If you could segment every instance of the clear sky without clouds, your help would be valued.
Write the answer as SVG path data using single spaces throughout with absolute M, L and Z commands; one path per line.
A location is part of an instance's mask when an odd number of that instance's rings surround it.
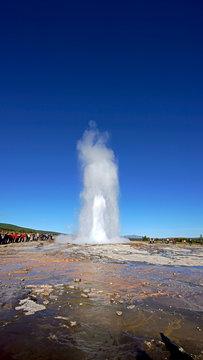
M 76 144 L 91 119 L 96 122 L 99 129 L 110 133 L 109 146 L 114 150 L 119 167 L 120 194 L 119 201 L 122 234 L 133 234 L 153 236 L 199 236 L 203 231 L 203 116 L 202 100 L 203 80 L 203 1 L 167 1 L 72 1 L 8 1 L 1 1 L 0 10 L 0 146 L 1 150 L 0 221 L 29 227 L 67 232 L 76 230 L 80 206 L 79 195 L 82 188 L 82 176 L 77 158 Z

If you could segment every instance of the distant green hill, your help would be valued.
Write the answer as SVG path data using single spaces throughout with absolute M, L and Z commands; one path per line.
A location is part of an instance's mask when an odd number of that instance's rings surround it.
M 38 230 L 24 227 L 18 226 L 11 224 L 0 223 L 0 231 L 8 232 L 12 232 L 29 233 L 50 233 L 54 235 L 58 235 L 61 233 L 45 230 Z

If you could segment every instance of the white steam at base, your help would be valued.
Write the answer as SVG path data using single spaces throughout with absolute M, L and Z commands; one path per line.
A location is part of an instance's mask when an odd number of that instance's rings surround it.
M 84 132 L 82 139 L 77 143 L 77 148 L 82 166 L 83 174 L 84 189 L 80 195 L 83 203 L 82 209 L 79 218 L 79 226 L 77 235 L 73 238 L 71 242 L 82 244 L 83 243 L 114 243 L 129 241 L 126 239 L 118 237 L 120 229 L 119 222 L 118 197 L 119 188 L 118 183 L 118 170 L 113 151 L 106 146 L 108 135 L 107 133 L 101 134 L 92 121 L 90 124 L 90 129 Z M 61 235 L 57 238 L 57 242 L 70 242 L 70 237 Z

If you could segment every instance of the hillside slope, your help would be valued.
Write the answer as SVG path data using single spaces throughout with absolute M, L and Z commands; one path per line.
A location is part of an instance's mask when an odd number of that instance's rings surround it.
M 58 235 L 61 233 L 45 230 L 39 230 L 23 227 L 11 224 L 1 223 L 0 224 L 0 231 L 9 232 L 33 233 L 50 233 L 54 235 Z

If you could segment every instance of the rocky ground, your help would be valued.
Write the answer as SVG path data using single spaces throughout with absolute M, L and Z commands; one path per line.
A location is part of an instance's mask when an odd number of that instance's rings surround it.
M 154 359 L 169 359 L 170 355 L 160 337 L 161 331 L 172 340 L 183 347 L 187 353 L 197 360 L 203 359 L 202 323 L 203 297 L 202 267 L 203 263 L 203 252 L 201 246 L 149 244 L 140 243 L 112 245 L 61 245 L 54 243 L 35 243 L 15 244 L 0 247 L 0 350 L 0 359 L 31 359 L 135 359 L 140 348 Z
M 157 243 L 159 244 L 152 244 L 140 242 L 135 243 L 123 244 L 114 245 L 116 244 L 88 245 L 68 245 L 60 245 L 59 249 L 67 254 L 67 255 L 76 254 L 85 258 L 94 258 L 107 259 L 119 261 L 130 262 L 140 262 L 158 265 L 187 266 L 203 266 L 203 246 L 199 245 L 195 245 L 191 246 L 185 244 L 173 245 L 172 244 L 168 245 Z M 56 245 L 53 245 L 54 250 Z M 51 251 L 51 245 L 50 248 Z

